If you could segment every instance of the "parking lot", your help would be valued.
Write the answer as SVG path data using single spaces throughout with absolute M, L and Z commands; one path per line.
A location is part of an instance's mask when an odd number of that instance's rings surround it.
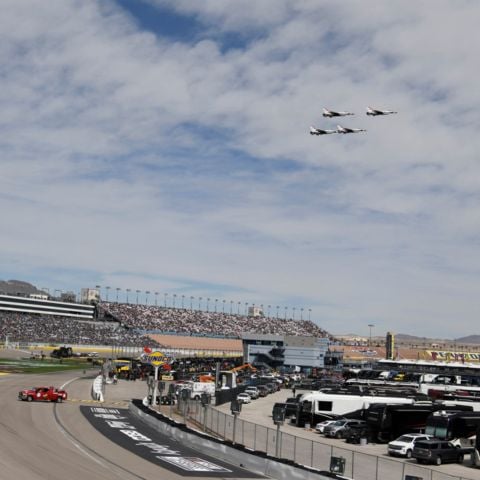
M 316 468 L 328 470 L 330 455 L 346 457 L 347 461 L 346 475 L 353 476 L 356 480 L 364 478 L 373 479 L 378 478 L 403 479 L 406 474 L 417 476 L 426 479 L 452 479 L 456 477 L 475 480 L 479 478 L 479 470 L 471 467 L 469 455 L 466 456 L 463 465 L 453 463 L 439 466 L 420 466 L 415 460 L 391 457 L 387 454 L 387 444 L 368 443 L 364 445 L 347 443 L 343 440 L 328 438 L 311 428 L 300 428 L 290 424 L 287 419 L 281 427 L 282 441 L 285 445 L 283 451 L 288 453 L 288 449 L 294 450 L 294 458 L 301 463 Z M 254 439 L 257 445 L 266 443 L 269 454 L 274 454 L 274 437 L 269 433 L 275 433 L 275 425 L 272 419 L 272 408 L 275 402 L 283 402 L 293 394 L 290 389 L 284 389 L 265 397 L 261 397 L 248 404 L 244 404 L 236 422 L 244 421 L 246 426 L 242 426 L 241 436 L 254 435 L 261 438 Z M 214 408 L 222 413 L 230 415 L 230 402 Z M 265 433 L 264 429 L 259 429 L 252 430 L 251 424 L 270 428 L 270 432 Z M 225 425 L 225 432 L 232 426 Z M 306 451 L 302 457 L 302 450 Z M 282 453 L 283 458 L 288 458 Z

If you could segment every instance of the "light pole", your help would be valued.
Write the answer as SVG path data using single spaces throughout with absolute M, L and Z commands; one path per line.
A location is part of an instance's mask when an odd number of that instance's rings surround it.
M 368 326 L 370 330 L 369 347 L 371 347 L 372 343 L 372 328 L 376 326 L 373 324 L 368 324 Z
M 190 296 L 190 310 L 193 311 L 193 303 L 194 297 L 192 296 Z
M 121 290 L 118 286 L 116 289 L 116 303 L 118 303 L 118 299 L 119 291 Z
M 284 307 L 285 311 L 284 320 L 286 320 L 287 316 L 287 311 L 288 307 L 286 306 Z
M 270 318 L 270 313 L 271 305 L 268 305 L 267 308 L 267 317 Z
M 245 302 L 245 316 L 247 316 L 248 310 L 248 302 Z
M 237 309 L 237 313 L 239 316 L 240 312 L 240 306 L 241 302 L 239 301 L 238 300 Z
M 175 308 L 175 304 L 176 298 L 177 295 L 175 294 L 173 294 L 173 308 Z
M 208 313 L 209 311 L 209 306 L 210 298 L 207 297 L 206 303 L 206 307 Z
M 109 291 L 111 287 L 109 286 L 107 286 L 105 287 L 106 291 L 106 302 L 110 301 L 108 299 Z
M 280 308 L 277 304 L 276 309 L 276 317 L 278 321 L 279 318 L 279 308 Z
M 309 308 L 308 311 L 309 312 L 308 316 L 308 320 L 311 321 L 311 308 Z
M 232 314 L 233 305 L 233 301 L 231 299 L 230 304 L 230 314 Z
M 303 314 L 304 308 L 303 307 L 299 310 L 301 310 L 301 321 L 303 321 Z
M 199 312 L 201 309 L 201 303 L 202 297 L 199 297 L 198 308 Z
M 293 309 L 293 316 L 292 317 L 294 321 L 295 319 L 295 313 L 296 307 L 293 307 L 292 311 Z
M 158 306 L 158 296 L 159 292 L 156 292 L 154 293 L 155 297 L 155 306 Z
M 128 288 L 126 290 L 126 301 L 128 305 L 129 303 L 129 293 L 131 290 L 132 289 Z
M 184 308 L 184 302 L 185 296 L 186 295 L 182 294 L 182 300 L 181 307 L 183 311 Z
M 222 312 L 224 315 L 225 311 L 225 304 L 226 300 L 224 298 L 222 301 L 223 305 L 222 306 Z
M 167 305 L 167 299 L 168 293 L 164 293 L 164 306 L 166 309 Z
M 215 305 L 214 310 L 216 314 L 217 312 L 217 305 L 218 299 L 215 299 Z
M 136 292 L 137 296 L 136 294 L 136 303 L 138 306 L 139 300 L 139 296 L 140 290 L 137 289 Z
M 148 297 L 150 293 L 150 291 L 146 291 L 145 294 L 146 294 L 145 298 L 145 302 L 147 306 L 148 304 Z

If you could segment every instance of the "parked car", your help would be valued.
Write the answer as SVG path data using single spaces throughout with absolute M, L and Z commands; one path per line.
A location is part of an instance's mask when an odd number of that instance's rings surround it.
M 402 435 L 393 441 L 389 442 L 388 447 L 388 454 L 391 456 L 399 456 L 409 458 L 411 458 L 414 447 L 417 441 L 428 440 L 433 438 L 429 435 L 418 433 L 408 434 Z
M 257 388 L 259 392 L 260 397 L 264 397 L 268 395 L 269 391 L 267 387 L 264 385 L 258 385 Z
M 452 462 L 463 463 L 464 455 L 472 452 L 472 448 L 460 448 L 448 441 L 437 439 L 431 439 L 429 440 L 425 440 L 417 441 L 412 452 L 412 457 L 416 459 L 418 463 L 432 463 L 440 466 L 443 463 Z
M 342 419 L 340 420 L 336 420 L 333 424 L 327 425 L 324 429 L 324 435 L 328 437 L 339 438 L 346 438 L 350 432 L 350 426 L 365 426 L 366 422 L 362 420 L 352 419 Z
M 251 396 L 246 393 L 241 393 L 237 395 L 236 399 L 240 402 L 245 404 L 250 403 L 251 403 Z
M 273 383 L 269 383 L 265 384 L 266 389 L 267 388 L 269 393 L 273 393 L 277 391 L 277 388 L 275 384 Z
M 259 396 L 260 395 L 258 389 L 255 387 L 247 387 L 244 393 L 247 393 L 251 398 L 252 399 L 257 399 Z
M 338 420 L 339 419 L 333 419 L 331 420 L 325 420 L 316 424 L 315 429 L 318 433 L 324 433 L 324 430 L 326 426 L 331 424 Z
M 347 443 L 356 444 L 361 444 L 362 440 L 368 442 L 372 442 L 374 438 L 373 433 L 370 427 L 366 424 L 361 424 L 357 425 L 351 425 L 348 430 L 344 438 Z

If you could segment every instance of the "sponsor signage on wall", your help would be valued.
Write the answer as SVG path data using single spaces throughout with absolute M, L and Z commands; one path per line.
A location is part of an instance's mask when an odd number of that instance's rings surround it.
M 190 448 L 161 433 L 132 416 L 128 410 L 112 408 L 94 407 L 81 406 L 81 411 L 94 427 L 111 440 L 135 454 L 166 469 L 183 476 L 217 476 L 221 478 L 256 478 L 260 476 L 213 458 L 206 455 L 199 455 L 198 451 Z

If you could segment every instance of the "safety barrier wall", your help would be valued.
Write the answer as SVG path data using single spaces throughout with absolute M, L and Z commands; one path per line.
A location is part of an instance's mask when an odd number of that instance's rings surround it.
M 272 456 L 276 456 L 278 448 L 278 458 L 289 460 L 301 465 L 318 470 L 329 470 L 331 457 L 343 457 L 345 461 L 345 476 L 359 480 L 404 480 L 406 475 L 416 476 L 426 480 L 473 480 L 478 479 L 479 470 L 465 468 L 465 476 L 453 476 L 419 465 L 355 451 L 336 446 L 328 445 L 280 431 L 277 439 L 277 428 L 259 425 L 219 411 L 208 405 L 202 406 L 201 402 L 189 401 L 187 407 L 181 402 L 177 407 L 180 414 L 185 415 L 186 420 L 195 424 L 200 430 L 217 437 L 245 447 L 254 451 L 267 453 Z

